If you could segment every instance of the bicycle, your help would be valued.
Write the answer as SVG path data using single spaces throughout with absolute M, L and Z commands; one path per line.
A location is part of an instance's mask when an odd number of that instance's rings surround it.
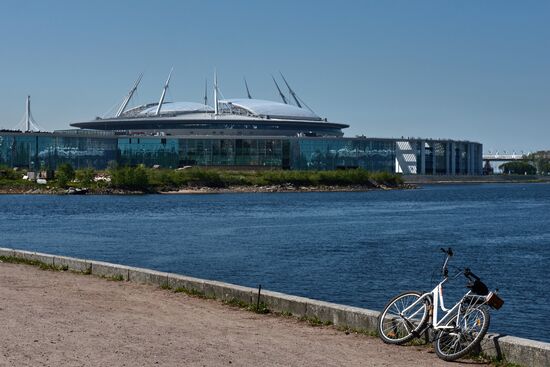
M 440 249 L 446 254 L 442 270 L 443 280 L 430 292 L 407 291 L 396 296 L 389 301 L 380 315 L 377 328 L 380 337 L 385 343 L 400 345 L 422 335 L 430 329 L 435 330 L 434 346 L 437 356 L 443 360 L 450 361 L 463 357 L 477 347 L 487 332 L 490 321 L 489 307 L 497 310 L 501 308 L 504 302 L 497 294 L 497 291 L 490 292 L 480 278 L 471 272 L 469 268 L 461 269 L 450 279 L 455 278 L 462 274 L 467 278 L 469 291 L 450 309 L 445 308 L 442 289 L 443 284 L 449 280 L 448 263 L 453 254 L 451 248 L 446 249 Z M 438 311 L 443 311 L 443 316 L 439 318 Z

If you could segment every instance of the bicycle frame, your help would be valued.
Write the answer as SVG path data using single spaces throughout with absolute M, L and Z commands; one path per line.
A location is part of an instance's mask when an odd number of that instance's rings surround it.
M 443 325 L 455 317 L 460 321 L 461 311 L 460 306 L 467 298 L 472 298 L 476 304 L 478 299 L 481 304 L 486 303 L 488 297 L 474 294 L 469 290 L 452 308 L 447 309 L 444 304 L 442 285 L 448 281 L 448 277 L 446 275 L 445 278 L 430 292 L 425 293 L 413 303 L 406 308 L 402 310 L 400 315 L 402 318 L 404 314 L 409 311 L 422 302 L 428 302 L 432 308 L 431 309 L 431 319 L 428 320 L 428 325 L 432 327 L 436 330 L 447 329 L 452 329 L 456 326 L 451 326 Z M 441 311 L 445 314 L 440 320 L 438 317 L 438 312 Z M 418 309 L 411 317 L 415 316 L 422 309 Z M 461 274 L 459 271 L 455 277 Z

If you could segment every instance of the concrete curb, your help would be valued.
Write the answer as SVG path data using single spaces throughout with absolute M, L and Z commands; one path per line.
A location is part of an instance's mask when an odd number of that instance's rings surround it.
M 13 257 L 37 261 L 56 266 L 64 266 L 69 270 L 82 272 L 102 277 L 121 279 L 138 283 L 160 286 L 167 286 L 173 289 L 184 288 L 224 301 L 235 300 L 253 304 L 257 301 L 257 289 L 158 271 L 103 262 L 4 248 L 0 248 L 0 256 Z M 379 312 L 371 310 L 331 303 L 270 291 L 262 291 L 260 299 L 271 311 L 289 313 L 298 317 L 314 318 L 324 322 L 330 322 L 334 325 L 369 332 L 376 332 Z M 488 356 L 502 358 L 509 362 L 529 366 L 550 366 L 550 343 L 546 343 L 532 340 L 497 334 L 491 334 L 486 336 L 481 345 L 481 351 Z

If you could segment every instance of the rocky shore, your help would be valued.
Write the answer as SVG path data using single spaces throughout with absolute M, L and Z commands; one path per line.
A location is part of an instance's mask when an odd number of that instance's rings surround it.
M 149 191 L 141 191 L 110 188 L 70 188 L 66 189 L 55 187 L 38 187 L 34 188 L 22 187 L 0 187 L 0 194 L 48 195 L 129 195 L 152 194 L 210 194 L 233 193 L 265 193 L 288 192 L 360 192 L 376 190 L 413 189 L 417 187 L 412 184 L 405 184 L 397 186 L 390 186 L 379 184 L 341 186 L 337 185 L 331 186 L 324 185 L 314 186 L 296 186 L 288 184 L 286 185 L 248 186 L 233 186 L 220 188 L 204 186 L 191 186 L 179 188 L 161 188 Z

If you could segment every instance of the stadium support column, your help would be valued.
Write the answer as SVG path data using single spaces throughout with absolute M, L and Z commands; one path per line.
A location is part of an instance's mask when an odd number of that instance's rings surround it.
M 436 175 L 436 161 L 437 163 L 436 156 L 436 143 L 432 141 L 432 175 Z
M 450 169 L 451 155 L 452 150 L 450 142 L 446 142 L 445 145 L 445 173 L 446 175 L 450 175 L 451 173 Z
M 483 148 L 482 144 L 476 144 L 476 163 L 475 161 L 476 169 L 476 173 L 477 175 L 481 175 L 483 171 Z
M 456 144 L 453 142 L 450 143 L 451 151 L 451 156 L 450 154 L 451 162 L 451 175 L 456 175 Z
M 420 174 L 425 175 L 426 173 L 426 163 L 425 146 L 425 142 L 426 141 L 422 140 L 418 142 L 420 145 L 420 159 L 421 169 Z
M 471 143 L 467 143 L 467 173 L 468 175 L 472 175 L 473 167 L 473 158 L 472 160 L 473 147 Z

